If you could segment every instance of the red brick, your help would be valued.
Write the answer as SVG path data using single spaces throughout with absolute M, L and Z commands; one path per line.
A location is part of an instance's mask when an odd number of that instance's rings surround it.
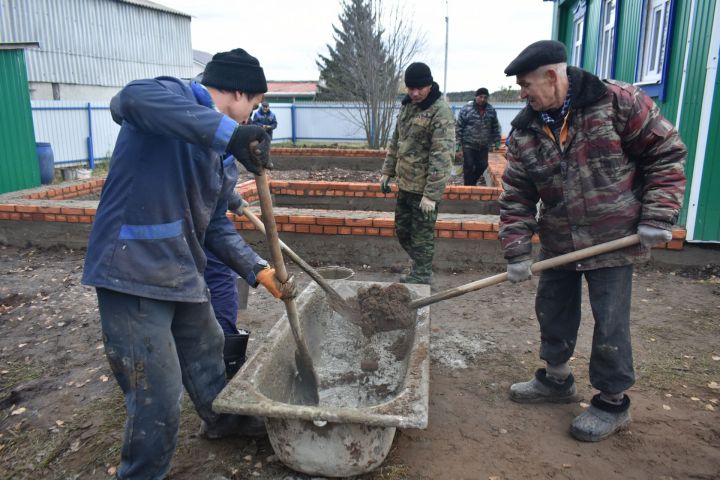
M 42 213 L 34 213 L 30 214 L 33 221 L 38 221 L 40 222 L 45 221 L 45 215 Z
M 372 220 L 372 226 L 377 227 L 385 227 L 394 228 L 395 224 L 394 219 L 390 218 L 375 218 L 373 219 Z
M 441 230 L 460 230 L 461 228 L 461 223 L 456 221 L 438 220 L 435 225 L 435 228 Z
M 475 221 L 463 221 L 462 224 L 462 229 L 468 231 L 492 231 L 492 226 L 490 223 Z
M 57 214 L 61 212 L 61 211 L 60 207 L 44 206 L 39 208 L 39 212 L 40 211 L 47 214 Z
M 65 220 L 69 223 L 79 223 L 79 217 L 76 215 L 67 215 L 67 220 Z
M 56 221 L 61 222 L 67 222 L 67 216 L 63 215 L 56 215 Z
M 366 234 L 369 235 L 379 235 L 380 231 L 380 229 L 378 228 L 377 228 L 370 227 L 366 228 Z
M 287 215 L 276 215 L 274 216 L 275 218 L 276 224 L 289 223 L 290 223 L 289 216 Z
M 310 226 L 310 233 L 318 234 L 322 234 L 323 232 L 323 226 L 317 225 L 314 225 Z
M 16 205 L 10 204 L 0 204 L 0 212 L 13 212 L 17 211 L 15 209 Z
M 350 191 L 349 190 L 344 192 L 344 196 L 348 197 L 352 197 L 356 196 L 356 192 Z
M 310 231 L 310 225 L 303 224 L 300 224 L 296 225 L 296 232 L 301 233 L 309 233 Z
M 373 226 L 373 219 L 371 218 L 360 219 L 352 218 L 346 218 L 345 221 L 345 225 L 349 226 L 362 227 Z
M 84 215 L 89 215 L 94 216 L 96 213 L 96 208 L 84 208 L 83 211 Z
M 684 245 L 684 241 L 679 239 L 675 240 L 671 240 L 671 241 L 667 243 L 667 248 L 673 250 L 682 250 Z
M 453 235 L 453 238 L 465 239 L 468 238 L 468 232 L 466 231 L 454 231 L 452 237 Z
M 80 223 L 92 223 L 92 221 L 93 217 L 89 215 L 82 215 L 78 217 L 79 224 Z
M 10 220 L 10 213 L 8 212 L 0 212 L 0 220 Z
M 285 188 L 289 187 L 289 182 L 287 181 L 275 180 L 271 180 L 270 182 L 270 186 L 273 187 L 281 188 Z
M 352 227 L 352 234 L 355 235 L 365 235 L 366 231 L 367 230 L 363 227 Z
M 336 226 L 324 226 L 323 229 L 323 233 L 325 234 L 334 235 L 338 234 L 338 227 Z
M 316 217 L 316 223 L 319 225 L 326 225 L 339 226 L 344 225 L 344 219 L 342 218 L 326 217 Z
M 499 232 L 499 224 L 497 223 L 493 223 L 492 226 L 492 230 L 496 232 Z
M 344 227 L 344 226 L 338 228 L 338 234 L 343 235 L 348 235 L 352 233 L 352 229 L 349 227 Z
M 498 233 L 496 232 L 484 232 L 483 234 L 483 238 L 486 240 L 498 240 Z
M 394 230 L 395 229 L 389 228 L 381 228 L 380 231 L 380 235 L 383 236 L 391 237 L 395 235 Z
M 367 191 L 369 186 L 370 185 L 366 183 L 350 182 L 348 185 L 349 190 L 360 191 Z
M 281 225 L 280 226 L 282 231 L 285 232 L 295 232 L 296 225 L 292 224 L 283 224 Z
M 290 215 L 289 218 L 290 223 L 295 224 L 302 224 L 307 225 L 316 224 L 316 217 L 314 216 L 308 216 L 300 215 L 294 216 Z
M 61 206 L 61 211 L 63 214 L 70 215 L 80 215 L 84 214 L 84 209 L 80 208 L 62 207 Z
M 15 211 L 22 213 L 33 213 L 38 211 L 38 207 L 34 205 L 17 205 L 15 209 Z M 80 208 L 80 213 L 82 213 L 82 211 Z
M 357 192 L 354 192 L 354 196 L 357 197 L 364 197 L 366 196 L 366 192 L 359 191 L 355 191 Z
M 452 232 L 448 230 L 436 230 L 436 236 L 439 238 L 452 238 Z
M 482 232 L 476 231 L 471 231 L 469 232 L 468 233 L 468 238 L 471 239 L 483 239 Z
M 672 239 L 676 240 L 677 239 L 685 239 L 686 237 L 686 230 L 684 229 L 673 229 L 672 232 Z

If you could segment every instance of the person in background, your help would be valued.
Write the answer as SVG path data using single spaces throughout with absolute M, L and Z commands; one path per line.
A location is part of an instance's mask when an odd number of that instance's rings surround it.
M 112 164 L 102 191 L 88 245 L 82 282 L 96 288 L 105 352 L 114 375 L 124 394 L 127 416 L 117 479 L 165 479 L 177 442 L 183 386 L 201 418 L 201 436 L 212 439 L 232 435 L 264 435 L 263 419 L 240 415 L 216 414 L 212 409 L 212 401 L 227 383 L 223 358 L 223 335 L 213 313 L 203 275 L 206 263 L 204 246 L 253 286 L 261 284 L 277 299 L 295 296 L 293 281 L 280 284 L 273 269 L 243 241 L 227 218 L 228 200 L 239 174 L 235 159 L 251 172 L 257 174 L 270 167 L 268 137 L 261 127 L 243 125 L 267 88 L 264 72 L 257 60 L 241 48 L 216 54 L 208 64 L 201 83 L 168 77 L 132 81 L 111 100 L 111 116 L 121 127 L 113 153 Z
M 492 105 L 488 103 L 489 94 L 487 88 L 479 88 L 475 93 L 475 101 L 468 102 L 460 111 L 456 124 L 456 152 L 462 147 L 464 185 L 472 186 L 477 185 L 479 178 L 484 185 L 483 175 L 488 165 L 488 155 L 490 148 L 500 149 L 501 131 L 496 111 Z
M 404 79 L 408 92 L 403 101 L 381 173 L 381 192 L 390 193 L 389 179 L 396 177 L 399 189 L 395 211 L 395 229 L 400 245 L 408 254 L 412 262 L 411 271 L 401 277 L 400 282 L 430 284 L 432 280 L 432 264 L 435 242 L 435 227 L 439 203 L 449 178 L 454 148 L 454 116 L 448 104 L 442 100 L 438 84 L 434 82 L 430 69 L 426 64 L 417 62 L 409 65 L 405 72 Z
M 278 123 L 275 114 L 270 109 L 268 101 L 263 101 L 259 110 L 255 112 L 252 118 L 252 123 L 265 129 L 265 131 L 272 140 L 273 132 L 277 127 Z
M 540 357 L 546 364 L 531 380 L 511 385 L 509 398 L 520 403 L 576 402 L 577 390 L 569 363 L 574 351 L 581 318 L 582 278 L 586 280 L 595 325 L 589 365 L 589 381 L 598 392 L 592 399 L 590 407 L 572 421 L 571 434 L 580 441 L 600 441 L 630 425 L 630 398 L 625 392 L 635 383 L 630 334 L 630 311 L 634 263 L 647 260 L 652 246 L 671 240 L 671 229 L 678 218 L 686 182 L 684 172 L 687 150 L 673 126 L 661 114 L 656 104 L 638 87 L 614 80 L 602 80 L 587 71 L 567 65 L 565 45 L 555 41 L 539 41 L 528 46 L 504 69 L 507 76 L 514 75 L 527 105 L 512 122 L 513 130 L 507 142 L 507 165 L 503 178 L 504 190 L 500 198 L 500 239 L 506 260 L 508 279 L 515 283 L 531 278 L 531 239 L 536 231 L 540 238 L 540 259 L 545 259 L 638 233 L 641 244 L 542 272 L 537 289 L 536 312 L 540 327 Z

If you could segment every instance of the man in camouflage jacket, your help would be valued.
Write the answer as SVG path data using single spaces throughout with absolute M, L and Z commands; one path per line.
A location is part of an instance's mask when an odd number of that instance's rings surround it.
M 401 277 L 401 282 L 430 284 L 432 277 L 432 261 L 434 254 L 434 229 L 437 218 L 438 206 L 450 173 L 454 142 L 454 117 L 448 104 L 442 100 L 438 84 L 434 82 L 429 67 L 422 63 L 412 63 L 405 72 L 405 83 L 409 91 L 402 102 L 395 129 L 382 170 L 381 189 L 385 194 L 390 192 L 389 182 L 392 177 L 396 177 L 399 189 L 395 213 L 395 228 L 400 244 L 412 259 L 412 269 L 410 273 Z
M 660 113 L 654 102 L 635 86 L 613 80 L 602 80 L 582 69 L 567 67 L 565 45 L 554 41 L 540 41 L 527 47 L 505 70 L 506 75 L 515 75 L 528 105 L 512 122 L 513 130 L 508 140 L 507 167 L 503 177 L 504 191 L 500 199 L 500 238 L 508 266 L 508 279 L 514 283 L 530 278 L 531 238 L 536 231 L 540 236 L 540 258 L 548 258 L 637 233 L 642 244 L 543 272 L 540 277 L 535 307 L 541 331 L 540 357 L 547 363 L 530 381 L 511 385 L 510 399 L 520 402 L 570 402 L 576 400 L 576 389 L 568 362 L 574 351 L 581 314 L 581 280 L 585 276 L 595 323 L 590 364 L 590 382 L 600 393 L 593 397 L 591 406 L 572 422 L 571 433 L 581 441 L 599 441 L 630 424 L 629 397 L 624 393 L 635 381 L 629 330 L 629 319 L 633 263 L 649 258 L 649 247 L 670 240 L 670 231 L 678 217 L 685 186 L 684 163 L 688 154 L 676 130 Z
M 475 100 L 467 103 L 460 111 L 456 125 L 456 149 L 462 146 L 464 185 L 472 186 L 476 185 L 486 169 L 488 164 L 488 152 L 491 147 L 499 148 L 501 137 L 500 125 L 494 107 L 488 103 L 489 91 L 485 88 L 479 88 L 475 94 Z

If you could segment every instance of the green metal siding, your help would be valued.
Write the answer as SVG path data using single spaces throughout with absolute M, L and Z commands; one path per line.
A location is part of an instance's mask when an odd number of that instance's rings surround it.
M 583 68 L 591 72 L 596 73 L 596 69 L 599 42 L 600 26 L 601 2 L 598 0 L 588 0 L 585 22 L 585 41 L 583 59 Z
M 635 72 L 640 41 L 640 20 L 642 17 L 642 1 L 620 1 L 618 11 L 619 16 L 616 37 L 617 50 L 616 50 L 614 78 L 623 81 L 630 83 L 635 83 Z
M 0 50 L 0 193 L 15 191 L 40 185 L 40 177 L 36 151 L 26 69 L 23 50 Z
M 720 241 L 720 136 L 716 133 L 720 131 L 720 75 L 718 75 L 715 82 L 711 118 L 708 132 L 717 132 L 714 134 L 710 133 L 708 140 L 703 169 L 694 235 L 694 240 L 713 241 Z

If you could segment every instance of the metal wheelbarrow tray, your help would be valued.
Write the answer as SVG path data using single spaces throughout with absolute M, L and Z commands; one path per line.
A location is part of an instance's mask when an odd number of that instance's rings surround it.
M 371 471 L 382 463 L 390 450 L 396 428 L 426 428 L 428 419 L 429 357 L 429 306 L 418 309 L 414 329 L 379 332 L 367 339 L 358 326 L 344 319 L 329 307 L 323 291 L 313 282 L 297 298 L 299 318 L 320 382 L 320 404 L 316 406 L 301 406 L 292 403 L 295 368 L 295 344 L 285 315 L 272 328 L 264 342 L 214 401 L 213 406 L 216 412 L 265 416 L 271 444 L 278 458 L 290 468 L 307 474 L 340 477 L 353 476 Z M 334 280 L 331 285 L 345 298 L 354 297 L 359 288 L 377 284 L 384 287 L 389 283 Z M 406 285 L 414 297 L 427 296 L 430 290 L 428 285 Z

